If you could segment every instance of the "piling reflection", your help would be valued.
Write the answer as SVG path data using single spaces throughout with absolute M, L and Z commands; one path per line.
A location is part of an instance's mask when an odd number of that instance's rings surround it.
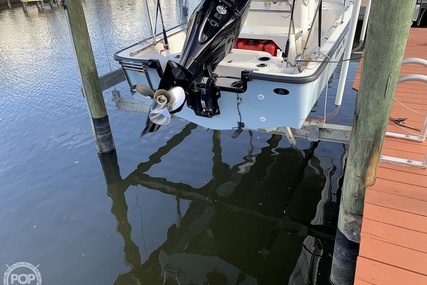
M 146 172 L 189 135 L 195 126 L 189 123 L 183 131 L 172 138 L 145 162 L 140 164 L 137 169 L 125 178 L 121 178 L 116 153 L 101 157 L 109 194 L 113 202 L 111 210 L 117 221 L 117 230 L 123 238 L 125 262 L 132 270 L 119 276 L 114 284 L 318 284 L 328 281 L 321 273 L 329 270 L 335 230 L 325 217 L 325 207 L 330 201 L 331 177 L 335 170 L 331 158 L 314 156 L 317 143 L 312 143 L 309 149 L 302 151 L 294 147 L 284 148 L 278 147 L 281 136 L 273 135 L 259 154 L 253 154 L 251 148 L 241 163 L 230 167 L 222 161 L 221 132 L 213 132 L 212 139 L 213 164 L 211 181 L 197 189 L 187 184 L 170 182 L 167 178 L 150 177 Z M 166 240 L 142 263 L 139 249 L 131 237 L 132 228 L 127 217 L 128 207 L 124 192 L 132 185 L 138 185 L 176 197 L 177 221 L 169 227 Z M 179 202 L 184 199 L 192 202 L 185 213 L 181 213 Z

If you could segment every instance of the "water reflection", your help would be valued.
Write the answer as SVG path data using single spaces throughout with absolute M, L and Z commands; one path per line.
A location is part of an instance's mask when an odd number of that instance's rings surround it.
M 212 179 L 202 187 L 195 188 L 187 184 L 168 181 L 167 174 L 162 178 L 149 176 L 148 170 L 188 137 L 196 126 L 189 123 L 182 131 L 174 136 L 124 179 L 121 175 L 116 154 L 100 157 L 108 188 L 108 194 L 113 202 L 111 210 L 117 221 L 117 230 L 123 238 L 125 262 L 130 268 L 129 272 L 119 275 L 114 284 L 313 284 L 326 283 L 328 274 L 335 229 L 329 226 L 325 210 L 331 199 L 331 177 L 336 169 L 330 158 L 313 155 L 318 143 L 312 143 L 308 149 L 300 150 L 295 147 L 279 148 L 280 136 L 272 135 L 267 145 L 256 155 L 251 147 L 241 162 L 231 167 L 222 161 L 221 134 L 218 130 L 212 133 Z M 142 262 L 139 247 L 132 238 L 132 227 L 128 219 L 128 202 L 125 196 L 126 189 L 134 185 L 140 185 L 148 191 L 152 190 L 176 197 L 176 222 L 169 227 L 166 239 L 159 247 L 149 254 L 149 258 Z M 181 200 L 191 201 L 185 213 L 180 210 Z

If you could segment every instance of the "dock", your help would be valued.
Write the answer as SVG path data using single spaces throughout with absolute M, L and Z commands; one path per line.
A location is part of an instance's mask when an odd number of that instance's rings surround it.
M 8 8 L 11 9 L 13 4 L 16 4 L 21 3 L 22 7 L 25 12 L 28 12 L 27 7 L 30 2 L 31 5 L 34 1 L 38 9 L 42 10 L 46 7 L 50 7 L 50 8 L 59 6 L 59 1 L 55 0 L 0 0 L 0 7 L 1 9 L 2 5 L 7 4 Z
M 360 247 L 356 268 L 355 284 L 412 284 L 427 284 L 427 171 L 425 167 L 426 161 L 427 143 L 423 138 L 423 131 L 425 139 L 427 106 L 427 82 L 407 81 L 397 85 L 395 96 L 382 152 L 382 160 L 379 165 L 376 180 L 374 185 L 366 189 Z M 427 59 L 427 28 L 411 28 L 406 47 L 404 58 L 422 58 Z M 418 74 L 427 75 L 427 67 L 417 64 L 403 64 L 400 75 L 411 74 Z M 360 64 L 353 86 L 358 91 L 362 64 Z

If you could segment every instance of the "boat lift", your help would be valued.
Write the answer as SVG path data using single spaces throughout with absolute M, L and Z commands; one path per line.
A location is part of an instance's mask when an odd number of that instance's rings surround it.
M 321 140 L 325 141 L 348 144 L 350 140 L 351 130 L 351 126 L 324 123 L 321 118 L 318 120 L 306 120 L 300 129 L 296 129 L 288 127 L 280 127 L 259 129 L 256 131 L 282 135 L 286 136 L 291 144 L 296 145 L 296 138 L 305 138 L 311 141 L 317 141 Z M 113 99 L 118 109 L 129 112 L 148 113 L 150 106 L 139 101 L 123 98 L 118 90 L 113 90 Z M 121 68 L 100 77 L 101 90 L 105 90 L 126 80 Z M 381 161 L 391 163 L 395 163 L 420 168 L 427 168 L 427 154 L 424 161 L 416 161 L 400 158 L 381 155 Z M 386 132 L 386 136 L 423 142 L 427 135 L 427 115 L 422 129 L 419 135 L 411 135 L 400 133 L 390 132 Z M 418 74 L 410 74 L 399 77 L 398 83 L 415 80 L 427 83 L 427 76 Z M 416 58 L 407 58 L 402 60 L 402 64 L 415 63 L 427 67 L 427 60 Z

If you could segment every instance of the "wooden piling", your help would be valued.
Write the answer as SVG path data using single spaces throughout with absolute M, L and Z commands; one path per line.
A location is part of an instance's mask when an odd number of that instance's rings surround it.
M 100 84 L 90 40 L 81 0 L 64 0 L 64 8 L 68 17 L 69 26 L 73 42 L 81 77 L 83 88 L 83 92 L 87 102 L 88 107 L 92 120 L 92 125 L 98 153 L 107 153 L 113 151 L 115 148 L 104 100 Z
M 386 5 L 383 0 L 372 0 L 367 39 L 365 47 L 360 87 L 357 98 L 349 150 L 340 205 L 337 233 L 335 243 L 331 274 L 331 282 L 338 285 L 353 284 L 356 261 L 359 250 L 360 236 L 365 192 L 365 188 L 374 184 L 379 160 L 394 95 L 414 9 L 415 1 L 387 1 Z

